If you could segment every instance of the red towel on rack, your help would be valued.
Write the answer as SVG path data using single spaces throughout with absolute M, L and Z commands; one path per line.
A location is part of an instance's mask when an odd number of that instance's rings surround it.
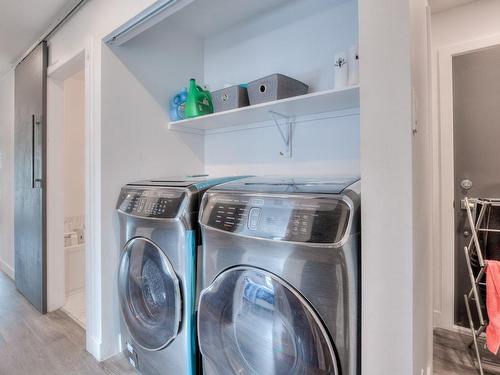
M 489 321 L 489 323 L 486 329 L 486 337 L 487 335 L 486 343 L 488 348 L 492 353 L 497 354 L 500 346 L 500 261 L 490 261 L 487 262 L 486 273 L 486 304 Z

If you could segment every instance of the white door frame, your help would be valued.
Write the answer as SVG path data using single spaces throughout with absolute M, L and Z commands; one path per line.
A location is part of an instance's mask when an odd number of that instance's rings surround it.
M 435 194 L 433 202 L 437 202 L 434 208 L 434 214 L 438 219 L 439 225 L 435 227 L 434 244 L 435 252 L 438 256 L 434 263 L 441 269 L 435 273 L 439 278 L 436 283 L 435 293 L 439 293 L 436 300 L 439 305 L 435 306 L 434 317 L 434 325 L 440 327 L 458 331 L 464 330 L 454 324 L 454 282 L 455 278 L 454 265 L 455 258 L 454 219 L 454 166 L 453 143 L 453 74 L 452 67 L 453 57 L 500 45 L 500 34 L 479 38 L 444 47 L 438 50 L 438 113 L 437 124 L 435 121 L 433 134 L 437 135 L 435 142 L 437 153 L 433 157 L 433 168 L 438 171 L 439 177 L 437 181 L 438 188 L 434 190 Z
M 48 189 L 47 194 L 47 236 L 49 245 L 48 264 L 48 301 L 50 310 L 59 309 L 64 303 L 64 289 L 56 284 L 64 282 L 64 258 L 58 260 L 57 255 L 64 254 L 64 211 L 62 207 L 63 176 L 62 167 L 63 143 L 61 141 L 61 124 L 62 108 L 60 104 L 62 90 L 61 85 L 62 81 L 81 69 L 83 65 L 85 72 L 85 212 L 86 239 L 85 244 L 86 331 L 86 350 L 101 361 L 102 336 L 101 331 L 101 273 L 100 186 L 100 119 L 99 74 L 94 67 L 100 58 L 100 51 L 93 39 L 89 36 L 83 48 L 60 60 L 48 68 L 48 112 L 47 131 L 48 135 L 47 176 Z

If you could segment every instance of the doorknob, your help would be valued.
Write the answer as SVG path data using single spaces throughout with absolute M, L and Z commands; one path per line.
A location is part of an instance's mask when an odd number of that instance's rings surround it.
M 470 236 L 470 232 L 468 230 L 464 230 L 463 234 L 465 238 L 466 237 L 469 237 Z
M 466 190 L 470 190 L 472 188 L 473 184 L 471 180 L 469 179 L 463 179 L 460 184 L 463 189 Z

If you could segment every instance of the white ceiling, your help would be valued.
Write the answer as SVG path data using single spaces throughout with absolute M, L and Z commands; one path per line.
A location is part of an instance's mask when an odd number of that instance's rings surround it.
M 457 6 L 458 6 L 474 1 L 478 1 L 476 0 L 429 0 L 430 8 L 431 6 L 432 13 L 435 13 L 447 10 Z
M 75 0 L 0 0 L 0 79 L 41 35 L 44 32 L 67 10 L 77 1 Z M 434 13 L 446 10 L 475 0 L 429 0 L 432 11 Z
M 0 0 L 0 79 L 13 65 L 41 36 L 71 5 L 75 3 L 75 0 Z

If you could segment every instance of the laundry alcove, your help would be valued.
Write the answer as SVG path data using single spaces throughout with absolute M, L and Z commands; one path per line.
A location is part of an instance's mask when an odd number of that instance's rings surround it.
M 357 87 L 334 90 L 334 54 L 356 44 L 358 36 L 357 2 L 347 0 L 281 1 L 254 2 L 217 0 L 213 1 L 175 1 L 154 24 L 124 33 L 114 40 L 114 32 L 106 40 L 103 56 L 103 68 L 116 78 L 103 76 L 103 94 L 117 99 L 116 104 L 103 109 L 103 126 L 115 129 L 112 134 L 129 153 L 138 152 L 130 162 L 142 164 L 137 169 L 137 177 L 151 177 L 151 165 L 158 166 L 157 173 L 164 175 L 175 173 L 244 174 L 359 174 L 359 91 Z M 308 95 L 291 99 L 289 103 L 266 104 L 257 108 L 247 107 L 229 114 L 220 113 L 172 124 L 168 112 L 169 100 L 193 78 L 213 91 L 230 84 L 241 84 L 278 72 L 305 82 L 310 86 Z M 285 146 L 277 126 L 286 131 L 287 122 L 291 122 L 291 158 L 282 157 Z M 147 153 L 132 145 L 144 145 L 150 142 Z M 182 167 L 174 162 L 170 165 L 173 155 L 175 160 L 183 160 Z M 278 112 L 278 122 L 269 112 Z M 115 134 L 124 131 L 131 134 Z
M 334 54 L 345 50 L 358 42 L 358 18 L 357 1 L 348 0 L 244 1 L 202 0 L 178 1 L 162 12 L 162 16 L 144 26 L 122 33 L 120 28 L 105 38 L 101 47 L 101 111 L 101 173 L 103 180 L 101 193 L 103 233 L 102 248 L 107 249 L 104 267 L 111 276 L 116 274 L 120 250 L 119 225 L 114 206 L 121 187 L 130 181 L 159 177 L 207 173 L 211 175 L 333 175 L 359 175 L 360 140 L 359 87 L 353 87 L 336 93 L 334 89 Z M 188 84 L 190 78 L 196 78 L 200 85 L 207 85 L 212 92 L 230 83 L 244 83 L 278 72 L 308 83 L 310 87 L 308 98 L 294 98 L 292 108 L 306 108 L 301 114 L 293 114 L 291 158 L 281 156 L 284 146 L 281 136 L 271 116 L 254 119 L 256 112 L 251 108 L 234 115 L 235 122 L 225 115 L 220 115 L 230 126 L 200 131 L 171 125 L 168 110 L 170 98 Z M 118 299 L 112 298 L 113 310 L 119 315 Z M 286 123 L 279 117 L 279 126 L 285 129 Z

